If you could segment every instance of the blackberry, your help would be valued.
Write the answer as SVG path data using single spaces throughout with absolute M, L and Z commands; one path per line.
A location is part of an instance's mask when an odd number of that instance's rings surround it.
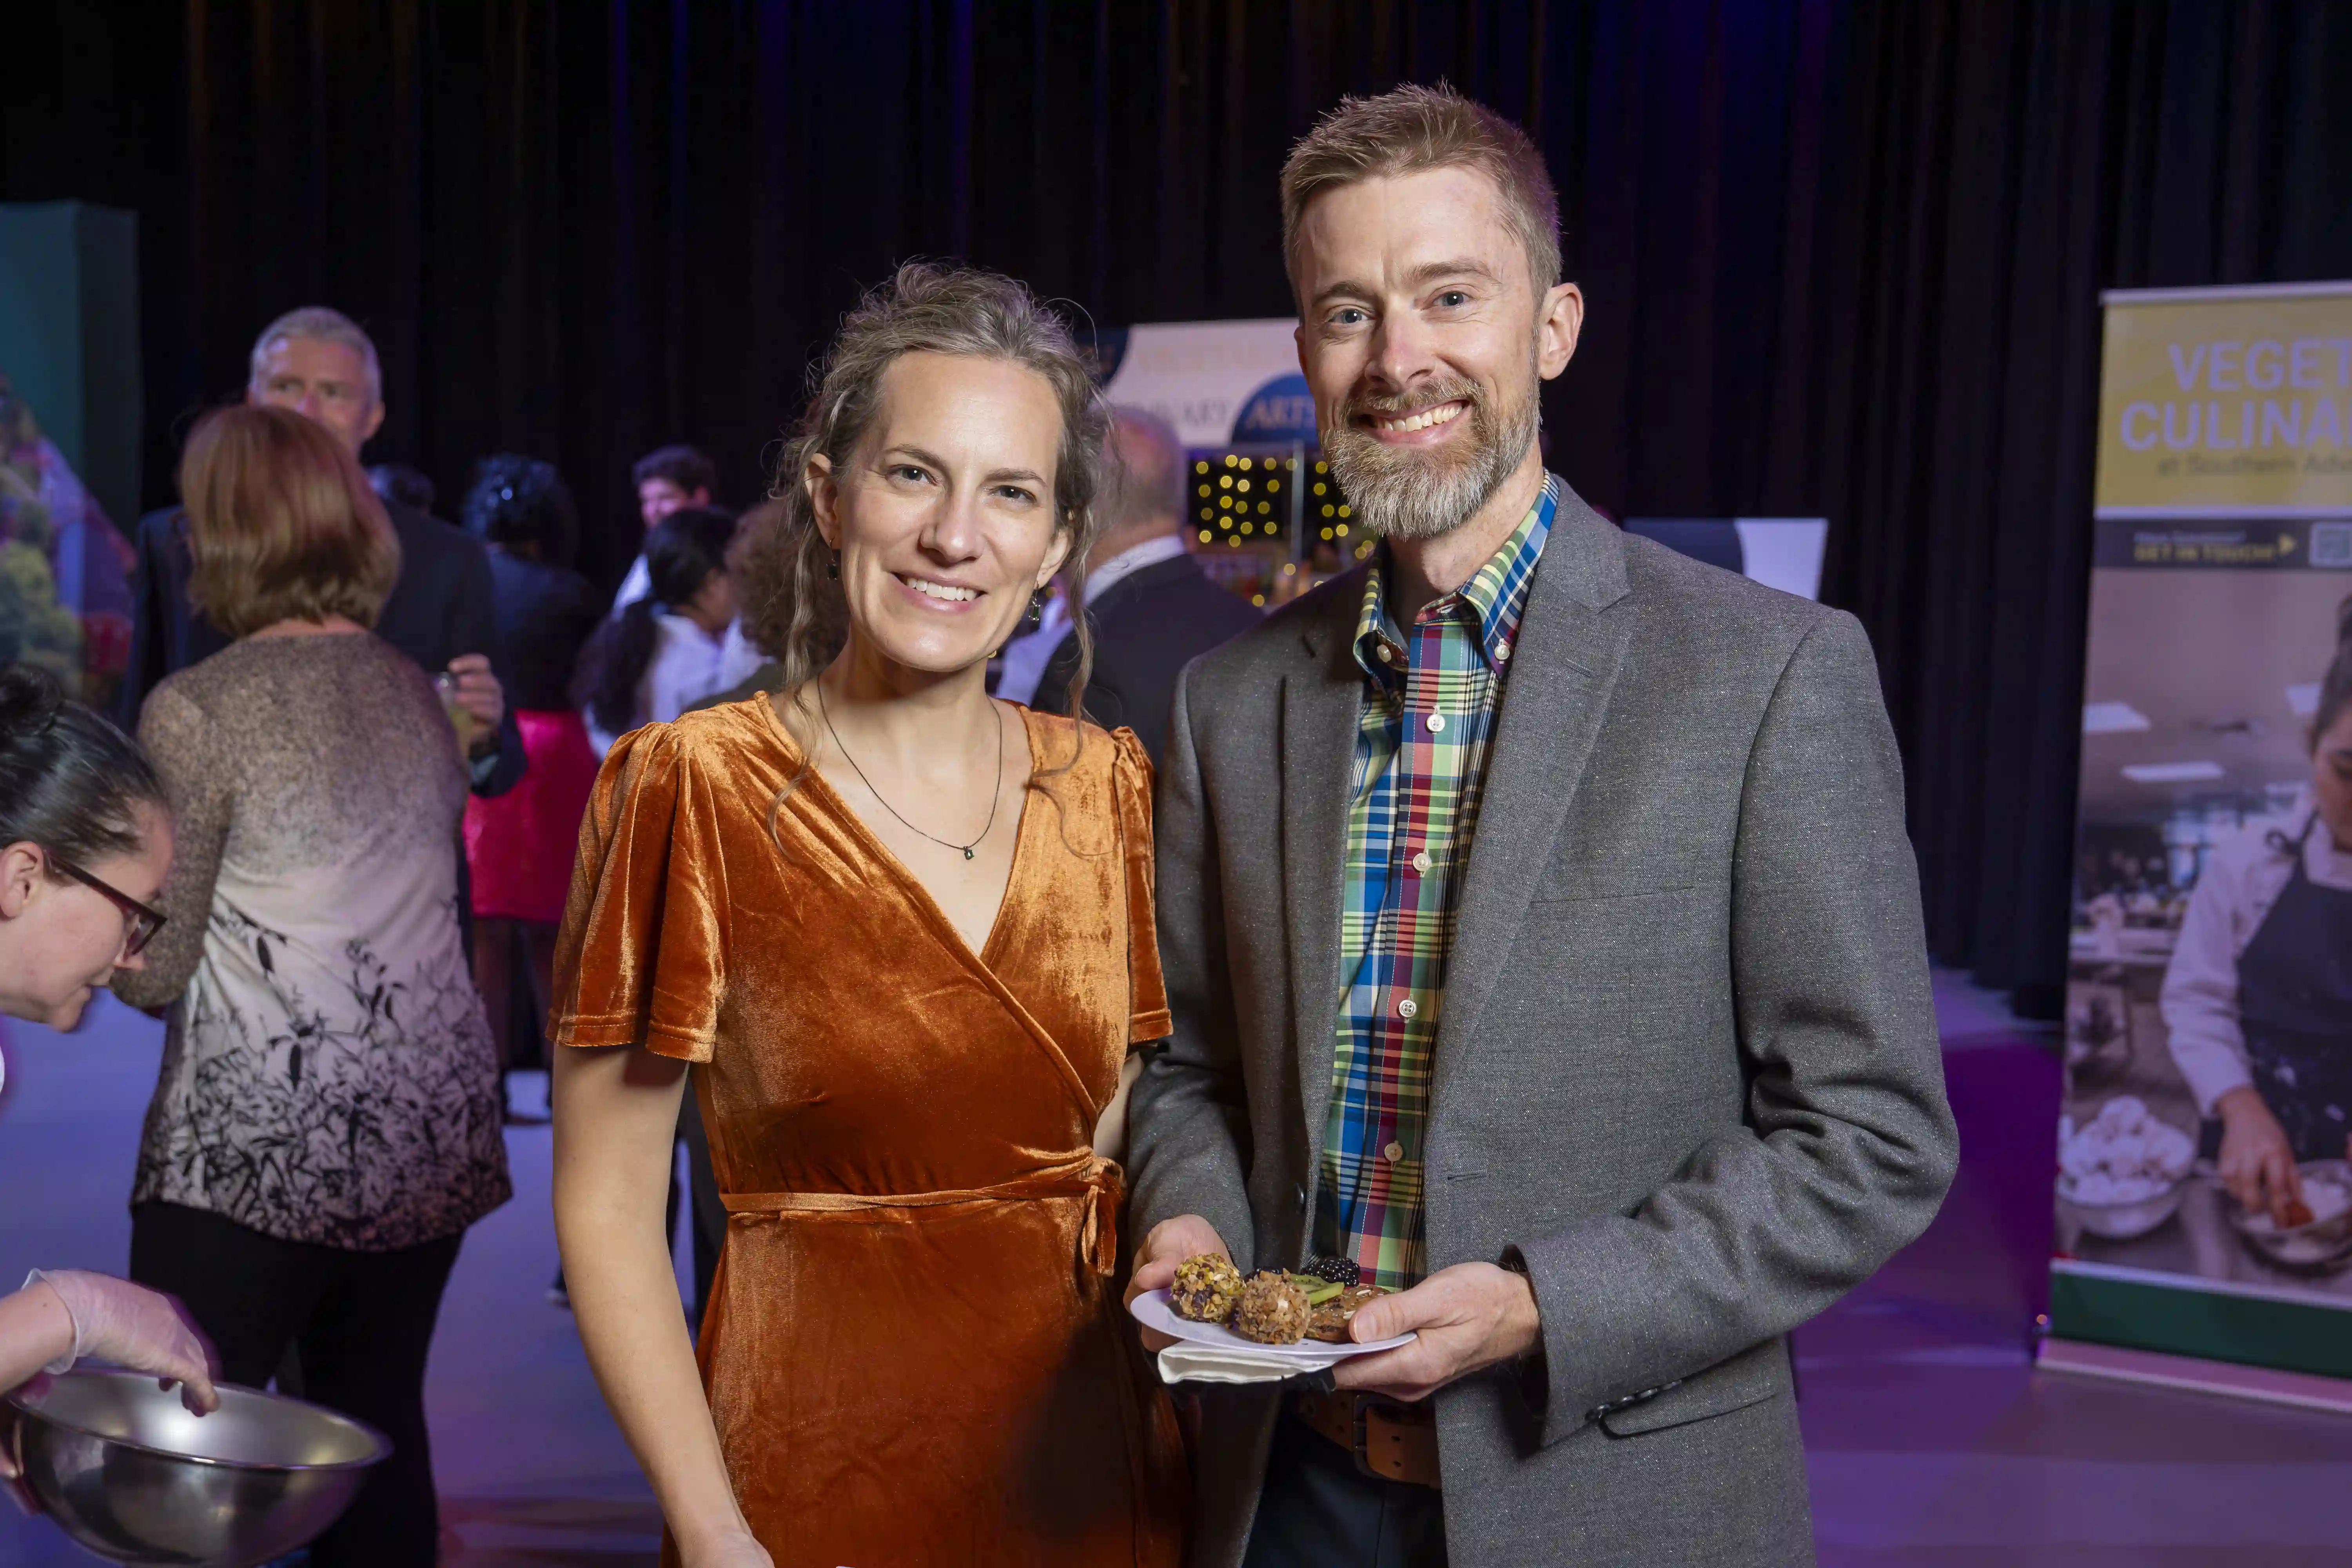
M 1322 1256 L 1311 1259 L 1300 1272 L 1317 1279 L 1351 1288 L 1361 1284 L 1361 1267 L 1354 1260 L 1337 1257 Z

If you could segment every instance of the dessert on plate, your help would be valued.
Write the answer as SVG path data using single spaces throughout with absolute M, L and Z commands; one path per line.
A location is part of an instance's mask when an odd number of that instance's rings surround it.
M 1266 1270 L 1254 1274 L 1244 1282 L 1229 1326 L 1242 1338 L 1266 1344 L 1291 1344 L 1303 1341 L 1313 1310 L 1307 1288 L 1295 1277 L 1284 1272 Z

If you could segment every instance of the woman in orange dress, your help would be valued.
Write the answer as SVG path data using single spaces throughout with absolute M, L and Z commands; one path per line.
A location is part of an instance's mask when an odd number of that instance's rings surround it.
M 556 1217 L 572 1301 L 592 1365 L 665 1510 L 668 1563 L 807 1568 L 984 1564 L 1170 1568 L 1181 1559 L 1186 1484 L 1172 1412 L 1122 1319 L 1114 1279 L 1121 1176 L 1111 1159 L 1133 1049 L 1168 1032 L 1150 910 L 1150 765 L 1136 740 L 989 700 L 983 668 L 1065 560 L 1084 560 L 1103 465 L 1104 410 L 1064 326 L 1013 281 L 977 271 L 908 267 L 846 321 L 783 468 L 799 578 L 782 691 L 635 731 L 606 760 L 589 813 L 557 959 L 556 1135 Z M 685 1334 L 662 1228 L 671 1132 L 689 1061 L 730 1224 L 695 1363 Z M 848 646 L 819 672 L 814 649 L 827 597 L 846 607 Z

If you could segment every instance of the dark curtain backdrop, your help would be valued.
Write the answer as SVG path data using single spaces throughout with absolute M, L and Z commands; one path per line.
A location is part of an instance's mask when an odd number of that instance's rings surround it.
M 365 321 L 383 348 L 390 420 L 369 455 L 417 463 L 453 501 L 479 454 L 510 447 L 555 459 L 582 493 L 592 571 L 615 578 L 635 547 L 626 465 L 656 443 L 689 438 L 718 456 L 730 501 L 753 495 L 814 350 L 859 288 L 908 255 L 961 256 L 1019 274 L 1105 323 L 1289 313 L 1277 257 L 1276 174 L 1286 144 L 1341 94 L 1443 76 L 1523 121 L 1549 154 L 1590 313 L 1582 349 L 1546 404 L 1553 466 L 1617 515 L 1827 514 L 1833 523 L 1825 595 L 1868 624 L 1906 755 L 1933 947 L 1992 984 L 2050 990 L 2061 974 L 2068 889 L 2101 289 L 2352 276 L 2352 5 L 2192 0 L 1659 0 L 1447 5 L 1391 0 L 509 0 L 474 5 L 299 0 L 140 5 L 58 0 L 14 7 L 0 114 L 0 200 L 79 198 L 137 209 L 142 225 L 149 500 L 167 500 L 175 441 L 193 410 L 236 393 L 254 331 L 290 304 L 331 301 Z

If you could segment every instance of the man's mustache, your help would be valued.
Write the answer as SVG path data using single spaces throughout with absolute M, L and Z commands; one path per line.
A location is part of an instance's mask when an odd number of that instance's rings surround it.
M 1452 386 L 1391 395 L 1351 394 L 1343 403 L 1340 409 L 1341 421 L 1350 424 L 1360 415 L 1385 417 L 1409 416 L 1453 402 L 1465 402 L 1474 413 L 1485 405 L 1477 388 L 1466 383 Z

